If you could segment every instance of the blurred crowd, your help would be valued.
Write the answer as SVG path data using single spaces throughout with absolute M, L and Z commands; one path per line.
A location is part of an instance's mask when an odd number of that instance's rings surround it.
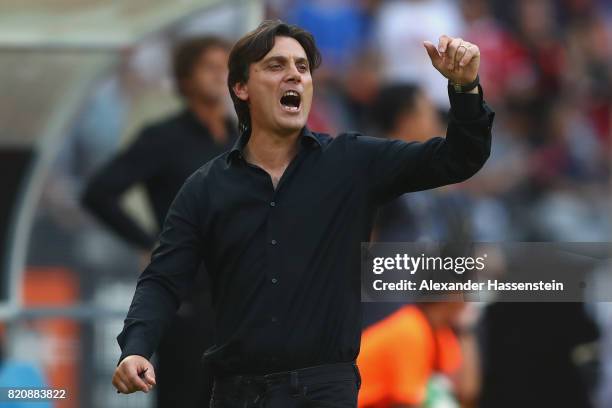
M 497 111 L 491 157 L 481 172 L 461 185 L 406 195 L 381 209 L 372 240 L 393 242 L 459 240 L 493 242 L 516 241 L 550 241 L 609 242 L 612 232 L 610 196 L 612 92 L 612 5 L 607 1 L 571 0 L 519 0 L 512 2 L 493 0 L 300 1 L 269 3 L 268 15 L 291 21 L 313 32 L 323 52 L 324 65 L 315 77 L 315 99 L 309 125 L 314 129 L 332 134 L 349 129 L 376 136 L 418 142 L 444 133 L 449 106 L 445 79 L 432 67 L 422 43 L 425 39 L 436 43 L 441 34 L 460 37 L 479 46 L 482 60 L 480 75 L 486 101 Z M 607 306 L 587 307 L 583 304 L 493 303 L 479 310 L 472 305 L 462 308 L 453 303 L 411 305 L 364 304 L 364 335 L 359 363 L 365 377 L 359 406 L 381 407 L 403 402 L 406 406 L 569 407 L 608 406 L 610 337 Z M 451 327 L 456 335 L 456 347 L 443 331 Z M 452 362 L 454 349 L 463 363 Z M 584 359 L 575 357 L 582 350 Z M 444 393 L 450 388 L 452 397 Z
M 315 74 L 315 98 L 308 125 L 314 130 L 335 135 L 338 131 L 354 130 L 375 136 L 420 140 L 443 134 L 449 106 L 445 79 L 432 67 L 422 43 L 425 39 L 436 43 L 441 33 L 462 38 L 480 46 L 482 62 L 480 72 L 485 99 L 497 113 L 491 157 L 481 172 L 463 184 L 436 190 L 432 196 L 445 202 L 459 204 L 467 233 L 475 241 L 609 241 L 612 229 L 610 218 L 610 181 L 612 74 L 612 7 L 608 0 L 522 0 L 511 2 L 496 0 L 310 0 L 270 0 L 265 2 L 267 18 L 279 18 L 302 26 L 313 33 L 323 54 L 323 65 Z M 202 31 L 213 19 L 218 27 L 224 16 L 213 15 L 184 31 L 175 30 L 148 37 L 136 47 L 124 51 L 116 68 L 97 85 L 72 127 L 45 187 L 43 206 L 57 222 L 73 224 L 80 219 L 61 215 L 62 211 L 73 213 L 85 180 L 122 145 L 134 138 L 142 124 L 160 119 L 178 106 L 170 71 L 172 46 L 182 38 Z M 413 229 L 409 240 L 443 239 L 449 235 L 443 226 L 431 219 L 427 228 Z M 46 243 L 33 243 L 30 252 L 43 265 Z M 415 196 L 415 210 L 425 207 Z
M 460 37 L 479 46 L 482 60 L 480 74 L 486 100 L 497 112 L 492 155 L 484 171 L 460 187 L 439 190 L 437 194 L 462 196 L 475 241 L 608 241 L 610 237 L 610 133 L 612 90 L 612 6 L 608 1 L 572 0 L 520 0 L 512 2 L 496 0 L 304 1 L 270 3 L 270 14 L 301 25 L 313 32 L 323 52 L 324 64 L 317 77 L 311 124 L 313 128 L 332 133 L 346 129 L 384 136 L 389 117 L 377 118 L 371 114 L 384 99 L 376 98 L 383 87 L 392 98 L 393 86 L 416 85 L 440 112 L 441 129 L 448 106 L 445 81 L 431 65 L 422 43 L 424 39 L 436 43 L 441 34 Z M 425 232 L 414 239 L 440 239 Z M 407 139 L 428 138 L 431 134 L 402 136 Z
M 323 54 L 323 66 L 314 74 L 315 94 L 308 127 L 332 135 L 351 129 L 370 135 L 419 142 L 444 133 L 449 109 L 446 82 L 431 65 L 422 41 L 436 42 L 441 34 L 460 37 L 479 46 L 482 60 L 480 75 L 486 101 L 496 111 L 491 158 L 476 176 L 462 184 L 404 196 L 382 210 L 372 240 L 399 241 L 471 240 L 476 241 L 610 241 L 612 237 L 610 176 L 612 101 L 612 4 L 607 0 L 267 0 L 265 18 L 279 18 L 312 31 Z M 28 249 L 28 266 L 63 266 L 78 275 L 81 300 L 105 303 L 112 299 L 116 308 L 126 311 L 140 262 L 115 235 L 103 229 L 80 207 L 79 197 L 91 176 L 114 155 L 122 141 L 129 143 L 144 124 L 165 117 L 179 106 L 170 72 L 172 46 L 184 37 L 202 33 L 213 20 L 216 32 L 234 41 L 235 34 L 219 32 L 225 17 L 212 13 L 208 17 L 148 38 L 120 56 L 119 64 L 98 83 L 73 124 L 48 177 L 39 203 Z M 476 326 L 473 309 L 467 317 L 438 309 L 421 311 L 445 316 L 444 325 L 451 326 L 460 321 L 462 330 L 482 330 L 493 346 L 473 354 L 474 341 L 464 359 L 479 353 L 490 367 L 477 381 L 487 378 L 495 380 L 480 387 L 486 392 L 482 406 L 503 407 L 495 398 L 513 399 L 506 395 L 508 382 L 543 395 L 553 389 L 574 388 L 577 399 L 559 392 L 569 405 L 550 405 L 550 401 L 529 405 L 524 401 L 511 406 L 562 406 L 585 408 L 584 394 L 594 395 L 592 373 L 586 363 L 578 370 L 569 358 L 576 348 L 601 339 L 603 364 L 612 365 L 612 311 L 600 307 L 596 328 L 592 316 L 581 304 L 556 306 L 526 304 L 514 306 L 498 305 L 489 306 L 482 318 L 483 325 Z M 108 373 L 115 367 L 117 325 L 109 325 L 103 342 L 91 336 L 83 351 L 105 348 L 101 382 L 107 388 Z M 153 217 L 137 217 L 152 211 L 137 197 L 129 196 L 124 204 L 152 234 L 157 230 Z M 606 407 L 612 388 L 612 366 L 600 371 L 600 407 Z M 379 322 L 399 306 L 366 308 L 364 326 Z M 406 315 L 416 327 L 427 327 L 411 308 Z M 468 384 L 468 406 L 475 403 L 477 385 Z M 228 112 L 233 111 L 228 97 Z

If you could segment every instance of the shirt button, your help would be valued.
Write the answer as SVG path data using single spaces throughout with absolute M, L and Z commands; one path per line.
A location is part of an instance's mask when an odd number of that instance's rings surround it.
M 273 245 L 276 245 L 277 243 L 278 242 L 274 239 L 272 239 L 270 243 Z
M 273 207 L 275 207 L 276 204 L 273 200 L 271 203 L 270 201 L 270 206 Z
M 275 284 L 278 282 L 277 278 L 272 278 L 271 281 L 274 285 Z
M 276 317 L 272 317 L 271 320 L 272 323 L 276 323 L 278 321 Z

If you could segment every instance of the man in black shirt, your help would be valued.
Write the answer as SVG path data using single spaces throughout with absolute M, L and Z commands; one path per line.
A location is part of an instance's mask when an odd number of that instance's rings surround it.
M 173 71 L 178 92 L 185 102 L 185 108 L 170 117 L 144 128 L 134 143 L 99 170 L 90 181 L 83 195 L 83 203 L 88 209 L 123 239 L 149 254 L 157 239 L 141 227 L 120 205 L 121 195 L 136 184 L 144 184 L 160 230 L 172 201 L 187 177 L 209 160 L 230 148 L 235 136 L 234 124 L 229 120 L 226 101 L 227 60 L 230 46 L 220 38 L 207 36 L 194 38 L 182 42 L 176 47 L 173 57 Z M 177 315 L 172 319 L 171 328 L 163 337 L 157 349 L 160 385 L 157 391 L 157 404 L 159 408 L 179 406 L 184 407 L 199 407 L 210 399 L 212 378 L 195 356 L 201 355 L 206 348 L 212 345 L 213 315 L 208 292 L 190 295 L 181 306 Z M 198 286 L 210 287 L 201 274 Z
M 442 35 L 438 48 L 427 41 L 424 45 L 435 68 L 450 79 L 451 116 L 446 138 L 435 138 L 423 143 L 404 143 L 343 132 L 335 138 L 305 128 L 313 93 L 312 72 L 321 62 L 311 34 L 299 28 L 276 21 L 267 21 L 238 41 L 230 53 L 228 83 L 243 132 L 232 150 L 207 163 L 186 181 L 172 204 L 151 263 L 142 273 L 123 330 L 117 338 L 123 351 L 112 382 L 120 392 L 148 391 L 155 383 L 153 368 L 148 360 L 169 319 L 191 285 L 199 263 L 203 261 L 210 276 L 216 316 L 215 343 L 203 356 L 214 366 L 215 384 L 211 407 L 296 407 L 306 402 L 313 406 L 355 407 L 359 382 L 354 362 L 359 350 L 361 328 L 360 279 L 360 242 L 368 240 L 376 208 L 401 194 L 463 181 L 479 170 L 489 155 L 493 113 L 483 104 L 481 88 L 476 83 L 480 55 L 476 45 Z

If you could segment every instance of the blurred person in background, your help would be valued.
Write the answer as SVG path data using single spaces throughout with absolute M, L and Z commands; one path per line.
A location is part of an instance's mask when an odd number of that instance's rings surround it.
M 480 169 L 488 157 L 494 113 L 486 106 L 477 78 L 479 62 L 478 47 L 459 38 L 440 36 L 438 47 L 429 42 L 422 43 L 434 67 L 448 80 L 447 87 L 452 109 L 446 138 L 433 138 L 424 143 L 407 143 L 344 133 L 332 139 L 329 135 L 312 132 L 306 127 L 313 91 L 312 72 L 321 62 L 313 37 L 303 29 L 276 21 L 267 21 L 238 41 L 230 55 L 229 86 L 243 133 L 233 149 L 213 160 L 187 180 L 173 202 L 152 261 L 140 277 L 123 332 L 117 337 L 123 352 L 112 383 L 122 392 L 149 391 L 155 383 L 154 369 L 148 360 L 167 322 L 192 283 L 199 263 L 204 261 L 211 276 L 216 312 L 216 344 L 204 354 L 215 366 L 215 388 L 212 405 L 224 407 L 297 407 L 308 401 L 314 406 L 332 405 L 354 408 L 360 382 L 354 361 L 358 353 L 360 334 L 360 288 L 358 282 L 359 242 L 368 239 L 376 207 L 404 193 L 464 181 Z
M 211 36 L 189 38 L 177 45 L 173 57 L 173 71 L 176 88 L 184 104 L 184 108 L 171 116 L 144 127 L 134 143 L 99 169 L 89 182 L 82 198 L 83 205 L 124 240 L 149 254 L 156 242 L 156 234 L 150 234 L 121 207 L 121 200 L 124 193 L 135 185 L 144 184 L 159 230 L 177 192 L 188 176 L 209 160 L 229 148 L 235 137 L 235 126 L 228 110 L 227 75 L 227 63 L 229 44 L 223 39 Z M 157 406 L 161 408 L 177 406 L 186 407 L 202 407 L 209 401 L 212 382 L 208 368 L 202 366 L 200 358 L 206 348 L 212 344 L 213 330 L 211 303 L 205 273 L 201 272 L 192 292 L 181 306 L 157 349 L 158 371 Z
M 460 407 L 475 407 L 479 390 L 479 362 L 473 330 L 472 306 L 460 301 L 447 301 L 425 302 L 405 306 L 384 319 L 367 328 L 363 333 L 358 363 L 362 376 L 362 388 L 359 395 L 359 408 L 411 408 Z
M 437 114 L 435 105 L 426 91 L 419 84 L 401 83 L 388 83 L 383 86 L 377 94 L 373 103 L 370 107 L 370 114 L 377 128 L 387 139 L 400 140 L 407 142 L 423 142 L 442 133 L 444 129 L 442 122 Z

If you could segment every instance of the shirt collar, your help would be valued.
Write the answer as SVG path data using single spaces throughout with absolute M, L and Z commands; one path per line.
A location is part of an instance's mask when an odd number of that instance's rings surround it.
M 227 156 L 227 163 L 229 164 L 233 159 L 238 158 L 242 158 L 244 148 L 248 142 L 250 135 L 250 129 L 245 130 L 237 140 Z M 303 127 L 300 134 L 299 139 L 301 143 L 306 146 L 310 146 L 314 148 L 318 147 L 322 147 L 323 143 L 318 134 L 312 132 L 307 127 Z

